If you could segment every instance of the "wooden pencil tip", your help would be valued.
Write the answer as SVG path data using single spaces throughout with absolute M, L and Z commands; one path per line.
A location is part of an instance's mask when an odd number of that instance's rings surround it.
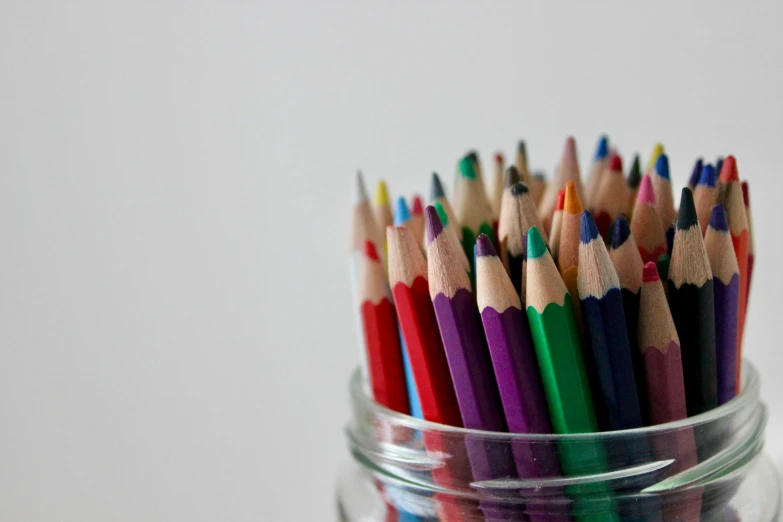
M 470 179 L 475 179 L 477 176 L 475 168 L 476 162 L 469 156 L 465 156 L 460 160 L 459 165 L 459 171 L 462 177 Z
M 695 186 L 697 185 L 702 174 L 703 164 L 703 158 L 698 158 L 695 163 L 689 180 L 689 186 Z
M 581 214 L 580 231 L 580 243 L 587 244 L 599 236 L 599 232 L 591 211 L 585 211 Z
M 442 185 L 441 181 L 437 173 L 433 171 L 431 179 L 430 196 L 430 202 L 445 196 L 445 192 Z
M 385 206 L 390 204 L 390 200 L 386 183 L 384 180 L 380 180 L 376 186 L 376 190 L 374 196 L 374 204 L 377 206 Z
M 708 163 L 703 166 L 700 176 L 698 180 L 697 185 L 712 187 L 716 187 L 716 174 L 713 166 Z
M 567 166 L 572 166 L 577 164 L 577 157 L 576 144 L 575 140 L 573 136 L 569 136 L 566 140 L 565 144 L 562 158 L 561 163 L 561 168 Z
M 489 256 L 496 257 L 497 255 L 492 243 L 491 239 L 485 234 L 480 234 L 476 241 L 476 257 L 485 257 Z
M 529 188 L 526 184 L 521 182 L 516 182 L 511 188 L 511 193 L 513 196 L 518 197 L 529 192 Z
M 437 211 L 432 205 L 426 207 L 425 212 L 425 221 L 428 244 L 435 240 L 441 233 L 444 227 L 441 221 Z
M 422 198 L 418 194 L 413 196 L 412 203 L 412 215 L 423 215 L 423 205 Z
M 609 170 L 613 172 L 618 172 L 622 173 L 623 168 L 622 165 L 622 159 L 620 155 L 615 153 L 610 158 L 608 166 Z
M 541 182 L 545 183 L 547 178 L 545 172 L 540 170 L 533 172 L 533 178 L 538 181 Z
M 394 225 L 403 225 L 409 222 L 411 218 L 409 209 L 406 202 L 404 197 L 401 196 L 397 198 L 394 214 Z
M 523 140 L 519 140 L 517 149 L 518 153 L 524 156 L 526 156 L 526 142 Z
M 687 186 L 682 189 L 677 226 L 677 230 L 684 230 L 698 224 L 698 219 L 692 192 Z
M 657 268 L 656 264 L 653 262 L 649 262 L 644 265 L 643 272 L 643 282 L 650 282 L 659 281 L 660 279 Z
M 630 225 L 627 219 L 623 216 L 619 216 L 615 221 L 613 229 L 612 242 L 612 248 L 616 249 L 623 245 L 631 235 Z
M 583 207 L 573 181 L 569 181 L 566 186 L 565 190 L 564 207 L 564 211 L 569 214 L 575 215 L 579 214 L 583 211 Z
M 500 165 L 502 165 L 504 162 L 504 157 L 502 153 L 498 152 L 495 155 L 495 162 Z
M 670 174 L 668 156 L 663 153 L 658 156 L 658 158 L 656 162 L 654 172 L 660 177 L 667 180 L 670 180 Z
M 712 212 L 709 223 L 709 227 L 717 231 L 721 231 L 726 232 L 729 230 L 728 221 L 724 206 L 719 203 L 713 207 Z
M 520 175 L 518 169 L 513 164 L 506 169 L 504 179 L 504 187 L 510 187 L 519 182 L 520 182 Z
M 561 211 L 564 209 L 565 197 L 565 189 L 558 190 L 555 209 L 557 211 Z
M 449 226 L 449 220 L 448 215 L 440 201 L 434 203 L 433 207 L 434 206 L 438 216 L 444 228 Z
M 468 152 L 466 156 L 475 164 L 479 163 L 479 159 L 478 152 L 474 150 L 472 150 Z
M 544 255 L 548 251 L 538 230 L 535 226 L 530 228 L 527 234 L 527 249 L 528 259 L 535 259 Z
M 651 180 L 649 175 L 645 174 L 642 178 L 639 191 L 637 197 L 637 202 L 640 203 L 655 204 L 656 200 L 654 191 Z
M 366 258 L 376 261 L 380 260 L 376 247 L 372 241 L 366 240 L 363 246 L 363 253 Z
M 733 155 L 728 155 L 725 159 L 723 163 L 722 168 L 720 172 L 720 180 L 724 183 L 728 183 L 732 181 L 739 181 L 738 170 L 737 171 L 736 160 Z
M 664 152 L 664 148 L 661 143 L 657 143 L 654 147 L 649 161 L 647 171 L 651 171 L 655 166 L 659 156 Z
M 368 195 L 362 172 L 359 169 L 356 174 L 356 203 L 364 201 L 368 199 Z
M 749 207 L 750 205 L 749 189 L 748 182 L 746 181 L 742 181 L 741 184 L 742 191 L 743 195 L 743 199 L 745 207 Z
M 606 158 L 609 153 L 609 141 L 607 135 L 600 135 L 596 148 L 594 159 L 596 161 L 602 160 Z
M 639 154 L 635 154 L 633 162 L 627 178 L 627 184 L 630 188 L 634 189 L 638 188 L 641 181 L 640 158 Z

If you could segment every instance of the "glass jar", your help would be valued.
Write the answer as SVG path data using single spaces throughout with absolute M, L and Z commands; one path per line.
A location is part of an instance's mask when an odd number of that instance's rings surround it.
M 685 521 L 766 522 L 779 520 L 781 490 L 777 470 L 763 453 L 766 406 L 760 401 L 758 373 L 746 360 L 741 394 L 731 401 L 707 413 L 672 423 L 639 429 L 578 435 L 529 435 L 485 432 L 449 427 L 390 411 L 373 402 L 362 390 L 357 372 L 351 381 L 352 418 L 346 431 L 353 460 L 344 468 L 338 482 L 338 503 L 341 522 L 439 521 L 457 522 L 540 521 Z M 474 469 L 509 469 L 509 462 L 516 473 L 487 480 L 474 480 Z M 581 467 L 562 474 L 558 463 L 565 454 L 572 465 L 576 453 Z M 541 473 L 541 461 L 555 463 L 547 473 Z

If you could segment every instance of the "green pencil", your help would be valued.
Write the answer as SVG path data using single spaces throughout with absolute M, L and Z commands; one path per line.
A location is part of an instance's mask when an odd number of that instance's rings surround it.
M 474 254 L 474 245 L 479 234 L 485 234 L 492 239 L 492 243 L 496 245 L 493 223 L 493 212 L 482 181 L 475 168 L 476 163 L 469 156 L 465 156 L 459 163 L 459 189 L 456 204 L 457 217 L 462 229 L 462 246 L 470 264 L 471 280 L 475 275 Z

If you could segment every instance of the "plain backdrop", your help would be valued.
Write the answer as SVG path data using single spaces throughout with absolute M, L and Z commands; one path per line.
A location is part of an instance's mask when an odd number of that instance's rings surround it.
M 568 133 L 577 137 L 582 164 L 586 166 L 599 133 L 606 132 L 627 158 L 637 150 L 646 160 L 655 141 L 665 142 L 677 186 L 683 184 L 695 158 L 734 154 L 752 189 L 758 254 L 745 352 L 762 371 L 764 397 L 771 409 L 767 452 L 783 462 L 783 411 L 780 344 L 780 147 L 783 124 L 783 4 L 779 2 L 480 2 L 114 1 L 87 0 L 70 2 L 4 1 L 0 23 L 0 517 L 6 522 L 109 521 L 333 521 L 334 480 L 347 455 L 343 428 L 348 418 L 347 379 L 357 360 L 347 274 L 348 221 L 354 171 L 361 167 L 371 183 L 386 177 L 393 195 L 426 192 L 430 171 L 439 170 L 450 181 L 457 157 L 476 146 L 486 162 L 497 149 L 512 155 L 517 139 L 525 137 L 533 166 L 551 171 Z

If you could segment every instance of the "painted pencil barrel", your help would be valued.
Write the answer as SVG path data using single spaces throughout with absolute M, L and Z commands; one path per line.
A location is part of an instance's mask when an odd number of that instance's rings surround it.
M 737 354 L 738 332 L 738 312 L 740 295 L 740 276 L 734 275 L 727 286 L 718 278 L 713 280 L 714 286 L 716 341 L 717 391 L 719 405 L 726 403 L 736 395 L 738 378 L 737 373 L 738 366 Z

